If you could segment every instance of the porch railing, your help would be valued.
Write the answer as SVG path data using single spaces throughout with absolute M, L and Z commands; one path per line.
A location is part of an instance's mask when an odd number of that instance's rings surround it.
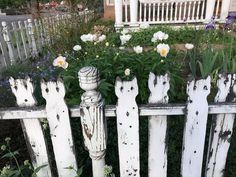
M 230 5 L 230 1 L 228 0 L 168 0 L 115 0 L 115 9 L 116 23 L 116 27 L 121 27 L 125 25 L 132 26 L 138 26 L 144 24 L 161 24 L 170 23 L 174 24 L 179 23 L 197 23 L 201 22 L 203 23 L 207 23 L 214 17 L 215 21 L 220 22 L 225 22 L 227 16 L 229 11 Z
M 68 109 L 64 99 L 65 93 L 65 88 L 62 80 L 51 82 L 41 81 L 41 87 L 42 95 L 46 102 L 46 107 L 35 107 L 36 101 L 33 95 L 34 91 L 30 78 L 22 79 L 10 79 L 11 88 L 16 98 L 19 108 L 4 108 L 0 109 L 0 119 L 5 120 L 18 119 L 22 120 L 23 129 L 32 159 L 32 162 L 35 168 L 45 164 L 49 165 L 38 172 L 37 177 L 51 177 L 51 167 L 49 163 L 49 154 L 55 154 L 56 165 L 59 176 L 64 177 L 72 177 L 76 175 L 75 171 L 68 167 L 73 167 L 76 171 L 77 167 L 75 158 L 74 145 L 72 138 L 72 130 L 70 126 L 69 116 L 81 119 L 83 137 L 86 148 L 89 152 L 92 161 L 94 177 L 104 177 L 104 170 L 106 150 L 112 151 L 112 149 L 107 149 L 107 129 L 106 125 L 107 117 L 117 117 L 108 121 L 117 121 L 118 143 L 120 171 L 120 177 L 134 176 L 140 177 L 140 172 L 139 123 L 143 118 L 139 120 L 139 116 L 145 116 L 148 120 L 149 142 L 147 146 L 148 156 L 148 177 L 154 177 L 158 176 L 163 177 L 167 177 L 167 156 L 168 152 L 167 129 L 167 119 L 172 119 L 174 115 L 185 115 L 186 120 L 184 125 L 181 170 L 181 177 L 200 177 L 202 172 L 203 154 L 205 143 L 208 114 L 213 114 L 205 172 L 205 177 L 223 177 L 228 152 L 232 135 L 236 109 L 236 74 L 220 75 L 217 84 L 218 92 L 215 98 L 215 103 L 207 103 L 207 97 L 210 93 L 211 85 L 211 81 L 210 77 L 196 81 L 188 81 L 187 90 L 188 99 L 186 104 L 168 104 L 168 92 L 170 88 L 170 79 L 168 75 L 155 76 L 154 74 L 150 73 L 147 83 L 150 91 L 149 103 L 145 105 L 137 105 L 135 99 L 138 94 L 138 85 L 136 77 L 131 81 L 123 81 L 118 78 L 115 85 L 115 93 L 117 97 L 117 105 L 105 106 L 104 101 L 101 95 L 97 90 L 100 80 L 99 71 L 93 67 L 84 67 L 79 72 L 79 85 L 85 91 L 81 98 L 82 101 L 79 106 Z M 46 118 L 48 121 L 53 147 L 53 152 L 47 152 L 47 148 L 40 123 L 41 118 Z

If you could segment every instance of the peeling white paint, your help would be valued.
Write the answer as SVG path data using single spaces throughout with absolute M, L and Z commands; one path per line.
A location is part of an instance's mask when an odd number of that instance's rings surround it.
M 64 100 L 65 92 L 65 88 L 63 83 L 60 79 L 56 82 L 49 81 L 49 82 L 42 81 L 41 84 L 42 95 L 46 101 L 46 110 L 50 131 L 53 147 L 59 177 L 69 177 L 76 176 L 76 171 L 69 169 L 65 169 L 71 166 L 76 170 L 77 170 L 74 148 L 71 129 L 70 124 L 68 109 L 66 104 Z
M 150 116 L 149 119 L 149 139 L 148 154 L 149 152 L 148 161 L 149 177 L 157 177 L 157 173 L 159 177 L 166 177 L 167 175 L 167 141 L 166 137 L 167 131 L 167 116 Z M 149 76 L 148 84 L 151 94 L 150 92 L 149 102 L 150 104 L 159 103 L 164 103 L 164 104 L 168 103 L 168 97 L 167 93 L 170 87 L 169 81 L 170 79 L 168 75 L 167 74 L 163 76 L 162 75 L 158 76 L 156 76 L 152 73 L 150 73 Z
M 138 94 L 138 90 L 137 79 L 135 78 L 131 81 L 121 81 L 118 77 L 116 80 L 115 91 L 117 98 L 118 96 L 118 101 L 116 109 L 117 113 L 117 120 L 118 142 L 119 151 L 120 173 L 120 177 L 129 177 L 133 176 L 138 177 L 140 176 L 140 170 L 139 139 L 139 122 L 138 107 L 136 103 L 135 99 Z
M 212 123 L 209 141 L 209 142 L 206 171 L 206 177 L 223 177 L 224 175 L 224 171 L 226 163 L 227 154 L 230 146 L 230 140 L 233 132 L 233 128 L 235 116 L 235 114 L 218 114 L 215 119 L 214 117 Z M 236 90 L 233 89 L 236 88 L 235 75 L 229 74 L 227 75 L 219 75 L 219 78 L 217 83 L 218 91 L 218 92 L 215 98 L 215 102 L 225 102 L 228 97 L 231 96 L 230 101 L 235 102 L 236 96 Z
M 23 119 L 22 122 L 21 122 L 25 137 L 31 158 L 32 163 L 35 169 L 43 165 L 47 165 L 47 166 L 41 169 L 37 174 L 38 177 L 51 177 L 51 173 L 48 155 L 47 152 L 46 145 L 43 132 L 42 129 L 39 119 Z M 31 107 L 36 105 L 36 101 L 33 95 L 34 90 L 33 85 L 30 79 L 30 78 L 23 79 L 19 79 L 13 80 L 15 79 L 11 78 L 9 80 L 11 87 L 11 89 L 16 98 L 17 104 L 20 107 Z
M 80 87 L 85 91 L 81 98 L 81 107 L 80 111 L 81 117 L 82 130 L 84 139 L 84 143 L 89 152 L 90 156 L 92 160 L 93 172 L 93 177 L 104 177 L 105 155 L 107 139 L 107 133 L 106 120 L 104 116 L 104 102 L 100 93 L 96 91 L 97 88 L 100 82 L 99 73 L 97 69 L 93 67 L 85 67 L 80 70 L 78 74 L 80 83 Z
M 207 79 L 203 79 L 196 81 L 192 81 L 188 83 L 187 88 L 188 99 L 186 116 L 186 120 L 183 140 L 182 159 L 181 169 L 181 173 L 182 177 L 189 177 L 190 174 L 193 177 L 200 177 L 201 175 L 202 167 L 203 155 L 205 140 L 206 128 L 208 113 L 208 106 L 207 97 L 210 92 L 210 78 L 209 75 Z

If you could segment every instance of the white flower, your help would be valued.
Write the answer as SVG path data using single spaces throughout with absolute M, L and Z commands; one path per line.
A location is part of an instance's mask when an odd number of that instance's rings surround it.
M 107 48 L 109 46 L 109 42 L 107 42 L 105 44 Z
M 121 32 L 122 35 L 124 35 L 128 33 L 129 31 L 129 30 L 124 28 Z
M 168 44 L 160 43 L 162 44 L 158 44 L 157 47 L 157 51 L 162 57 L 166 57 L 168 55 L 170 48 Z
M 124 46 L 120 46 L 119 48 L 120 50 L 124 50 L 126 48 Z
M 87 34 L 84 34 L 80 37 L 83 42 L 89 42 L 87 41 L 92 42 L 97 40 L 97 36 L 94 34 L 89 34 L 91 33 Z
M 53 65 L 53 66 L 62 67 L 64 69 L 66 69 L 68 67 L 68 63 L 66 62 L 66 58 L 62 56 L 57 57 L 55 60 L 54 58 Z
M 133 50 L 138 54 L 143 52 L 143 47 L 142 47 L 138 45 L 139 46 L 133 47 Z
M 129 34 L 125 35 L 127 34 L 124 34 L 120 36 L 121 44 L 122 45 L 123 45 L 128 42 L 131 38 L 132 36 Z
M 185 46 L 186 49 L 190 50 L 194 48 L 194 45 L 189 43 L 186 43 Z
M 126 76 L 129 76 L 130 74 L 130 69 L 128 67 L 127 70 L 126 68 L 124 72 Z
M 169 35 L 161 31 L 157 31 L 159 32 L 154 33 L 152 38 L 151 41 L 153 42 L 157 42 L 157 40 L 161 40 L 160 41 L 168 39 Z
M 106 35 L 100 35 L 102 36 L 98 37 L 98 42 L 101 42 L 105 40 L 106 39 Z
M 75 45 L 73 48 L 73 50 L 78 51 L 82 49 L 80 45 Z

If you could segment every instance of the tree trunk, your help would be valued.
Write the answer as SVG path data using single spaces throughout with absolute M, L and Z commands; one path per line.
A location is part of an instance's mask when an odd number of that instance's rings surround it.
M 39 19 L 40 17 L 39 2 L 38 0 L 31 0 L 31 10 L 32 18 L 35 19 Z

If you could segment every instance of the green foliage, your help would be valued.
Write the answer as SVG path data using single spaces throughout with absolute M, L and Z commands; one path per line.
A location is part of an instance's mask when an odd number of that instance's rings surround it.
M 19 152 L 17 151 L 12 151 L 10 145 L 11 138 L 7 137 L 6 139 L 5 137 L 5 144 L 1 145 L 1 149 L 0 154 L 2 155 L 1 158 L 2 159 L 9 159 L 9 164 L 7 164 L 1 169 L 0 170 L 0 176 L 3 177 L 24 177 L 26 176 L 37 177 L 37 173 L 43 168 L 47 166 L 48 165 L 44 165 L 37 167 L 35 170 L 29 160 L 25 160 L 24 163 L 25 164 L 20 165 L 17 159 L 18 155 L 19 157 Z
M 26 5 L 27 0 L 0 0 L 0 8 L 3 9 L 7 7 L 17 7 L 15 8 L 21 7 L 25 5 Z

